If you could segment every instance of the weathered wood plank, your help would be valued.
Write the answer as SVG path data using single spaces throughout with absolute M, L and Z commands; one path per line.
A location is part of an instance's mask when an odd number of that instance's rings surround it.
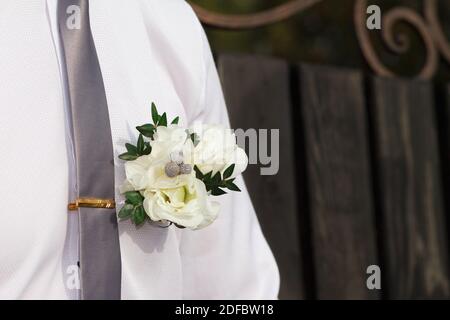
M 254 56 L 234 55 L 221 55 L 218 62 L 232 127 L 246 130 L 250 128 L 259 129 L 280 129 L 279 172 L 275 175 L 261 175 L 260 171 L 261 165 L 250 165 L 244 176 L 264 233 L 273 251 L 279 267 L 281 279 L 280 299 L 299 299 L 304 297 L 298 217 L 298 207 L 296 191 L 293 136 L 290 115 L 291 104 L 289 90 L 289 72 L 287 63 L 282 61 Z
M 437 104 L 438 110 L 442 110 L 445 112 L 438 112 L 438 117 L 442 116 L 440 123 L 442 124 L 440 132 L 441 132 L 440 140 L 441 152 L 441 164 L 443 169 L 444 177 L 444 186 L 443 190 L 445 211 L 446 220 L 447 246 L 447 252 L 450 252 L 450 84 L 447 84 L 444 88 L 445 93 L 444 102 L 441 104 L 439 100 Z M 449 262 L 448 263 L 450 264 L 450 257 L 447 257 Z M 450 274 L 449 276 L 449 283 L 450 281 Z
M 443 202 L 436 127 L 434 112 L 433 91 L 430 83 L 415 82 L 396 79 L 375 78 L 373 82 L 373 110 L 374 127 L 377 150 L 376 158 L 379 181 L 378 192 L 381 205 L 383 254 L 385 265 L 383 272 L 387 285 L 386 297 L 390 299 L 413 299 L 444 298 L 449 296 L 448 267 Z
M 304 129 L 309 187 L 309 205 L 311 212 L 312 230 L 317 288 L 316 292 L 319 299 L 377 299 L 380 295 L 379 291 L 368 289 L 366 285 L 367 276 L 366 271 L 368 266 L 378 264 L 376 246 L 370 166 L 365 104 L 361 74 L 355 71 L 313 66 L 300 66 L 300 77 L 301 112 Z

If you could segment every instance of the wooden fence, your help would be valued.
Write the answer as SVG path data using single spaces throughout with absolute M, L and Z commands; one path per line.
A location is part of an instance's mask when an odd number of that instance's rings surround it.
M 449 203 L 447 197 L 450 187 L 450 133 L 449 128 L 450 88 L 435 88 L 431 82 L 424 82 L 363 76 L 361 71 L 310 65 L 292 65 L 277 59 L 245 55 L 220 55 L 218 64 L 233 128 L 280 129 L 280 169 L 278 175 L 262 176 L 258 165 L 250 166 L 245 176 L 261 225 L 277 260 L 281 275 L 281 299 L 408 299 L 449 298 Z M 381 267 L 382 290 L 369 290 L 366 285 L 367 269 L 371 264 Z

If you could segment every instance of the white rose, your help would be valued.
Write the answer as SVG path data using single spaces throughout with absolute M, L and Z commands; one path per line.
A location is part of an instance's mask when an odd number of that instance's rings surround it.
M 248 164 L 248 158 L 244 150 L 237 145 L 236 141 L 236 137 L 232 130 L 219 125 L 198 125 L 190 129 L 191 132 L 195 132 L 199 137 L 199 142 L 194 148 L 191 160 L 190 161 L 196 165 L 202 173 L 206 174 L 212 171 L 214 175 L 218 171 L 222 173 L 231 165 L 235 163 L 235 168 L 231 177 L 234 178 L 245 170 Z
M 121 192 L 131 191 L 132 190 L 139 191 L 147 189 L 154 189 L 159 178 L 166 177 L 164 169 L 166 164 L 171 160 L 171 155 L 175 153 L 183 155 L 190 155 L 192 147 L 192 141 L 188 139 L 185 129 L 175 126 L 158 127 L 151 144 L 152 150 L 150 155 L 142 156 L 135 160 L 126 162 L 125 165 L 126 180 L 121 189 Z
M 163 158 L 168 159 L 171 153 L 189 151 L 192 144 L 192 142 L 188 137 L 186 130 L 183 128 L 175 125 L 171 125 L 167 127 L 158 127 L 155 133 L 154 138 L 151 142 L 152 150 L 151 155 L 156 158 Z
M 197 230 L 205 227 L 212 223 L 217 217 L 220 207 L 218 202 L 210 201 L 204 183 L 195 178 L 195 174 L 177 176 L 178 179 L 170 178 L 162 178 L 158 181 L 156 189 L 150 190 L 146 190 L 143 194 L 145 198 L 144 203 L 144 208 L 151 220 L 156 221 L 167 220 L 182 226 L 193 230 Z

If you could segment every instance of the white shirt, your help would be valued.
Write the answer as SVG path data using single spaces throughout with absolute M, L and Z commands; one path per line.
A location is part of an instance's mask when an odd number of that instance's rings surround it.
M 65 126 L 66 130 L 66 145 L 69 163 L 68 192 L 69 199 L 72 201 L 77 195 L 76 166 L 74 138 L 71 134 L 72 121 L 71 117 L 70 108 L 68 102 L 69 98 L 68 94 L 69 90 L 66 74 L 66 69 L 65 62 L 63 58 L 63 50 L 59 32 L 57 15 L 58 5 L 58 0 L 47 0 L 47 12 L 51 28 L 53 41 L 58 60 L 58 64 L 60 72 L 61 83 L 63 87 L 64 103 L 64 107 L 66 119 Z M 62 263 L 63 271 L 63 275 L 67 296 L 70 300 L 79 299 L 81 295 L 80 289 L 79 258 L 78 236 L 79 228 L 78 212 L 74 212 L 68 212 L 67 229 L 65 244 Z
M 77 299 L 76 291 L 68 289 L 68 269 L 77 259 L 77 219 L 66 208 L 74 193 L 74 165 L 70 140 L 67 134 L 68 119 L 64 99 L 68 91 L 61 75 L 64 65 L 61 61 L 56 24 L 56 0 L 2 0 L 0 14 L 0 145 L 3 151 L 0 156 L 0 299 Z M 109 109 L 115 158 L 116 201 L 122 201 L 118 188 L 124 179 L 123 163 L 116 156 L 124 151 L 124 143 L 136 139 L 135 126 L 150 121 L 150 103 L 154 100 L 160 110 L 167 112 L 170 119 L 180 115 L 180 123 L 186 125 L 197 119 L 207 123 L 229 123 L 220 84 L 205 34 L 191 8 L 183 0 L 90 0 L 91 27 L 103 76 Z M 200 231 L 173 228 L 161 229 L 148 224 L 138 230 L 129 222 L 119 222 L 122 265 L 122 299 L 271 299 L 277 297 L 279 282 L 278 271 L 272 254 L 262 234 L 246 189 L 240 177 L 237 181 L 243 192 L 217 197 L 221 204 L 221 216 L 210 226 Z

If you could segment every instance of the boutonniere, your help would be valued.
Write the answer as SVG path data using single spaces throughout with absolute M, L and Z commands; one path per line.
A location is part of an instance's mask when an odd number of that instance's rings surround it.
M 245 170 L 249 161 L 243 149 L 238 147 L 234 133 L 229 129 L 219 125 L 202 125 L 198 124 L 191 128 L 184 128 L 179 125 L 179 116 L 168 123 L 166 112 L 160 115 L 153 102 L 151 108 L 152 123 L 146 124 L 136 127 L 139 133 L 136 145 L 128 142 L 125 146 L 127 151 L 118 157 L 125 161 L 125 169 L 126 179 L 120 190 L 125 195 L 125 202 L 118 215 L 121 220 L 130 219 L 137 227 L 147 221 L 197 230 L 206 227 L 216 219 L 220 209 L 219 203 L 213 200 L 214 196 L 219 196 L 231 191 L 240 191 L 234 182 L 235 178 Z

